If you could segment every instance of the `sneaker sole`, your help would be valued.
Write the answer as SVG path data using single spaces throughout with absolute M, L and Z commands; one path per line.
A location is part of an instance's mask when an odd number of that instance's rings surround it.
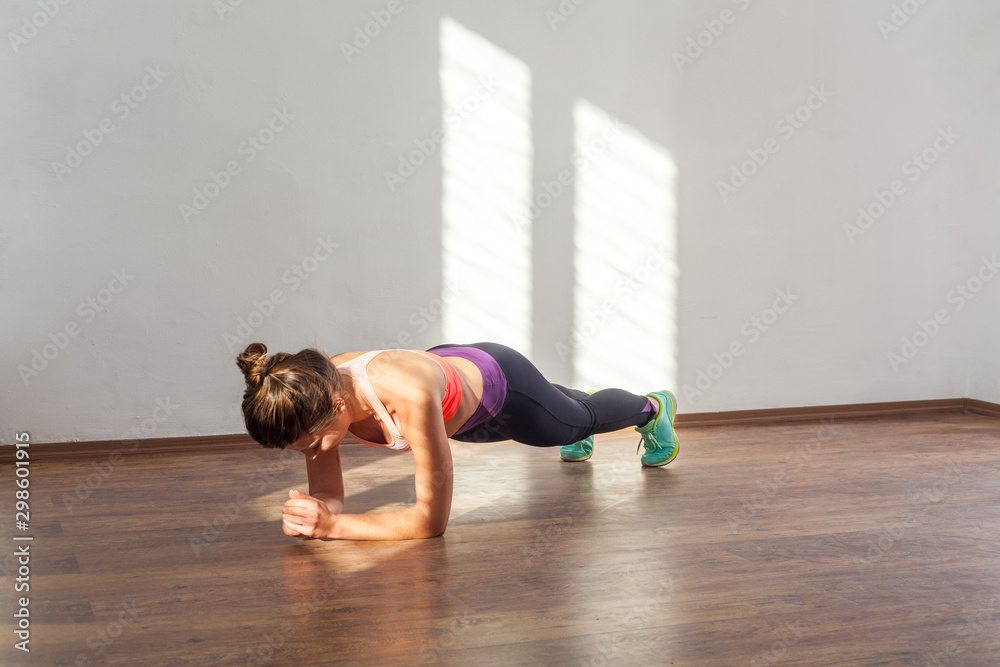
M 675 435 L 675 441 L 676 445 L 675 450 L 673 454 L 670 458 L 663 462 L 658 464 L 648 464 L 642 461 L 642 467 L 651 468 L 658 468 L 668 464 L 676 458 L 679 453 L 680 446 L 678 441 Z

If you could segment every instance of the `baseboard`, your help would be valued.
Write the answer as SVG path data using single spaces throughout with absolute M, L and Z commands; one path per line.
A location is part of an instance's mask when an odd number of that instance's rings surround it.
M 35 461 L 57 458 L 62 459 L 91 458 L 97 460 L 107 460 L 114 463 L 125 457 L 141 454 L 191 454 L 203 453 L 209 449 L 223 449 L 234 451 L 243 448 L 262 448 L 246 434 L 230 435 L 193 436 L 168 438 L 155 438 L 135 440 L 95 441 L 83 441 L 52 443 L 31 443 L 29 447 L 29 461 Z M 0 464 L 15 461 L 14 446 L 0 446 Z
M 974 399 L 966 399 L 966 404 L 965 411 L 971 413 L 979 415 L 1000 418 L 1000 405 Z
M 708 426 L 748 424 L 763 424 L 857 418 L 862 417 L 880 417 L 914 415 L 947 412 L 976 412 L 976 414 L 988 414 L 985 407 L 980 412 L 969 409 L 968 404 L 970 399 L 942 399 L 934 400 L 834 405 L 750 410 L 707 413 L 678 413 L 674 423 L 679 427 Z M 991 406 L 995 412 L 990 416 L 1000 417 L 1000 406 L 988 403 L 976 401 L 983 406 Z
M 950 399 L 799 407 L 705 413 L 679 413 L 674 423 L 680 428 L 728 425 L 766 424 L 840 419 L 890 417 L 939 413 L 968 413 L 1000 419 L 1000 405 L 973 399 Z M 29 460 L 90 458 L 99 461 L 106 458 L 113 463 L 126 456 L 157 454 L 198 454 L 210 450 L 226 449 L 232 451 L 245 448 L 259 450 L 261 446 L 245 434 L 128 440 L 50 443 L 31 443 Z M 0 464 L 12 463 L 15 459 L 15 446 L 0 446 Z

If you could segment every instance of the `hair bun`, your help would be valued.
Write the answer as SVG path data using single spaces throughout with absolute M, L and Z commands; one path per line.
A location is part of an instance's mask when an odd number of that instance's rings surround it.
M 255 342 L 248 345 L 237 357 L 237 364 L 244 374 L 247 384 L 253 386 L 257 386 L 263 379 L 266 374 L 267 350 L 266 346 L 262 343 Z

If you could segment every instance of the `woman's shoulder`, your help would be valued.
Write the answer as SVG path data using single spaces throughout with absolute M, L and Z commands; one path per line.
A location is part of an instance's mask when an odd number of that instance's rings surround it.
M 357 373 L 361 369 L 351 368 L 353 361 L 367 355 L 370 357 L 364 363 L 365 373 L 381 397 L 384 392 L 396 392 L 410 396 L 415 389 L 435 383 L 441 371 L 437 362 L 429 355 L 421 350 L 409 349 L 386 349 L 363 352 L 342 353 L 331 358 L 334 365 L 350 373 Z
M 366 351 L 344 352 L 331 357 L 331 362 L 336 366 L 340 366 L 348 363 L 359 357 L 369 354 L 373 356 L 373 363 L 377 357 L 377 363 L 384 364 L 386 363 L 398 365 L 402 360 L 404 366 L 414 362 L 418 364 L 422 363 L 420 359 L 427 359 L 426 355 L 422 354 L 418 350 L 398 349 L 387 349 L 383 350 L 372 350 Z
M 366 351 L 361 351 L 359 352 L 342 352 L 330 358 L 330 359 L 334 366 L 339 366 L 349 362 L 356 358 L 369 353 Z

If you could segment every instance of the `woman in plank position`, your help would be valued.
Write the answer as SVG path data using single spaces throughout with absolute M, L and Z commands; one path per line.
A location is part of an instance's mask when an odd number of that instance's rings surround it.
M 367 540 L 393 540 L 433 537 L 444 533 L 449 519 L 453 487 L 451 450 L 447 439 L 473 443 L 508 440 L 539 447 L 560 446 L 563 461 L 584 461 L 592 456 L 595 434 L 635 426 L 645 450 L 640 462 L 647 467 L 660 467 L 675 459 L 679 447 L 673 427 L 676 402 L 669 390 L 640 396 L 621 389 L 605 389 L 590 394 L 549 383 L 525 356 L 508 347 L 486 342 L 467 345 L 441 345 L 426 351 L 400 349 L 342 353 L 331 358 L 315 349 L 269 355 L 263 343 L 251 343 L 236 359 L 247 381 L 242 406 L 247 433 L 263 446 L 304 452 L 310 493 L 291 490 L 283 511 L 283 531 L 289 536 Z M 403 510 L 361 515 L 344 514 L 344 492 L 339 446 L 347 434 L 368 445 L 414 452 L 416 505 Z

